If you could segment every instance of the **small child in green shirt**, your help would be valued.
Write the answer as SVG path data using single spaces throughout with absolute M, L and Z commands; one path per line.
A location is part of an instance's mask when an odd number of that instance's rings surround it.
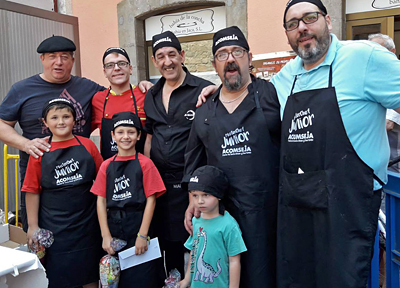
M 204 166 L 195 170 L 191 176 L 188 185 L 188 189 L 195 206 L 202 212 L 199 218 L 193 217 L 193 236 L 189 237 L 185 244 L 186 249 L 191 250 L 190 259 L 185 277 L 180 283 L 181 288 L 189 287 L 193 288 L 204 287 L 224 287 L 235 288 L 239 287 L 240 279 L 240 254 L 247 250 L 243 240 L 239 226 L 235 219 L 226 211 L 220 202 L 229 186 L 228 180 L 221 170 L 213 166 Z

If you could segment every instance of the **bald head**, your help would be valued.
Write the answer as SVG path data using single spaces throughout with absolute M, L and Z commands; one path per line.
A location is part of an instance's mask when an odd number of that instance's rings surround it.
M 386 49 L 395 54 L 396 54 L 396 50 L 394 42 L 392 38 L 387 35 L 379 33 L 375 34 L 371 34 L 368 36 L 368 40 L 371 41 L 375 42 L 386 48 Z

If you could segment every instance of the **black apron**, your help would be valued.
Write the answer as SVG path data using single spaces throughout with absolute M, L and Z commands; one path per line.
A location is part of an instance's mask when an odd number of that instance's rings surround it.
M 75 287 L 98 281 L 99 277 L 99 262 L 102 255 L 100 230 L 96 212 L 96 196 L 89 191 L 96 176 L 96 167 L 92 156 L 75 136 L 80 145 L 56 150 L 43 154 L 41 164 L 41 179 L 42 191 L 40 196 L 39 227 L 52 231 L 54 235 L 54 242 L 50 248 L 46 249 L 46 271 L 50 287 L 60 288 L 65 287 Z
M 217 105 L 223 105 L 216 100 L 203 123 L 209 126 L 207 143 L 210 145 L 207 151 L 209 165 L 213 165 L 224 171 L 230 181 L 230 188 L 224 199 L 225 207 L 238 222 L 248 251 L 242 254 L 241 261 L 241 276 L 240 287 L 257 287 L 276 288 L 276 223 L 279 162 L 279 150 L 272 142 L 268 130 L 268 126 L 260 102 L 258 89 L 254 86 L 254 92 L 245 97 L 254 97 L 256 105 L 249 109 L 239 109 L 243 102 L 239 106 L 232 114 L 216 115 Z
M 111 90 L 109 87 L 104 103 L 103 110 L 103 114 L 101 124 L 100 137 L 101 135 L 101 154 L 104 160 L 110 158 L 118 152 L 118 147 L 115 141 L 112 139 L 111 132 L 113 129 L 113 120 L 104 117 L 105 115 L 106 106 L 109 96 Z M 144 149 L 144 146 L 146 135 L 143 134 L 143 130 L 141 128 L 142 132 L 140 139 L 135 146 L 138 152 L 143 153 Z M 131 84 L 130 86 L 131 93 L 135 109 L 135 114 L 139 116 L 135 97 Z
M 161 238 L 161 241 L 166 240 L 175 242 L 185 242 L 189 235 L 184 226 L 184 215 L 189 203 L 189 199 L 187 191 L 186 191 L 181 188 L 181 184 L 183 176 L 183 171 L 171 171 L 169 172 L 159 171 L 167 191 L 158 198 L 154 217 L 154 225 L 157 236 Z
M 107 188 L 106 192 L 107 206 L 107 220 L 111 236 L 127 241 L 127 245 L 123 250 L 134 247 L 142 221 L 144 211 L 146 204 L 146 199 L 143 186 L 143 176 L 141 167 L 138 158 L 137 153 L 135 160 L 121 161 L 115 161 L 116 155 L 107 168 L 106 173 L 106 182 Z M 157 279 L 157 267 L 154 260 L 127 269 L 122 271 L 118 287 L 120 288 L 133 287 L 156 287 Z
M 335 90 L 332 86 L 332 66 L 329 75 L 329 87 L 292 94 L 296 79 L 294 81 L 291 94 L 288 98 L 284 112 L 282 126 L 281 166 L 278 220 L 278 247 L 277 251 L 278 287 L 315 288 L 345 288 L 366 287 L 373 251 L 373 244 L 376 232 L 378 213 L 380 202 L 380 192 L 373 192 L 374 171 L 360 159 L 349 140 L 342 121 Z

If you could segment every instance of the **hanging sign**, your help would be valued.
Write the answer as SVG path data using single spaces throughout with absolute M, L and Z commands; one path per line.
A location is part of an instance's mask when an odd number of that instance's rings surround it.
M 146 36 L 146 41 L 151 41 L 153 35 L 167 31 L 171 31 L 178 37 L 190 36 L 213 33 L 226 27 L 225 7 L 220 7 L 208 8 L 199 10 L 195 10 L 179 13 L 165 14 L 151 17 L 145 20 Z
M 374 11 L 381 10 L 397 8 L 400 8 L 400 0 L 347 0 L 346 3 L 346 14 Z

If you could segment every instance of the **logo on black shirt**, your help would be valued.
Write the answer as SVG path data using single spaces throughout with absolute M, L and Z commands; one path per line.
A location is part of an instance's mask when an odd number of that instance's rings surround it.
M 186 119 L 191 121 L 194 120 L 195 116 L 195 112 L 192 110 L 188 110 L 184 115 Z

